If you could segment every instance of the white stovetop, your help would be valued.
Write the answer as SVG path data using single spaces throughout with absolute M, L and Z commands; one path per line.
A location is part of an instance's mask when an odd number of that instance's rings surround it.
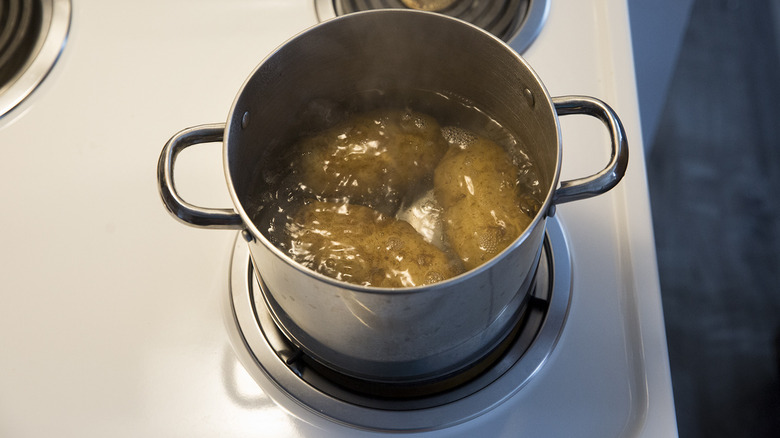
M 0 246 L 0 435 L 17 437 L 66 436 L 324 436 L 323 425 L 333 437 L 356 432 L 315 418 L 312 425 L 287 413 L 271 401 L 235 359 L 223 321 L 222 302 L 227 291 L 227 265 L 234 232 L 190 229 L 168 216 L 157 193 L 156 160 L 165 141 L 177 130 L 195 124 L 224 121 L 238 87 L 261 59 L 291 35 L 316 22 L 311 0 L 157 1 L 116 2 L 74 1 L 70 40 L 53 72 L 31 98 L 0 121 L 0 204 L 3 214 Z M 570 238 L 574 270 L 573 303 L 567 326 L 548 364 L 513 399 L 474 421 L 433 434 L 447 436 L 675 436 L 676 430 L 647 193 L 625 1 L 556 0 L 552 4 L 549 20 L 538 40 L 525 54 L 553 95 L 586 94 L 604 99 L 618 111 L 629 134 L 631 156 L 627 177 L 608 195 L 561 206 L 557 214 Z M 178 190 L 191 202 L 211 206 L 229 206 L 218 145 L 189 149 L 177 163 Z M 580 177 L 598 170 L 607 157 L 606 135 L 596 119 L 563 117 L 564 178 Z

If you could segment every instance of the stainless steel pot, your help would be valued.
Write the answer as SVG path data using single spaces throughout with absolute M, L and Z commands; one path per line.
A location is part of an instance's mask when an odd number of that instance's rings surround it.
M 516 324 L 539 258 L 547 216 L 554 214 L 557 204 L 594 196 L 609 190 L 618 183 L 626 169 L 628 154 L 625 134 L 617 115 L 604 103 L 591 97 L 550 97 L 539 78 L 519 55 L 498 39 L 470 24 L 435 13 L 401 10 L 378 10 L 343 16 L 312 27 L 283 44 L 254 70 L 239 91 L 225 124 L 202 125 L 183 130 L 172 137 L 161 153 L 158 169 L 161 198 L 177 219 L 196 227 L 242 229 L 257 270 L 266 286 L 265 300 L 279 326 L 291 340 L 322 365 L 350 376 L 380 382 L 416 382 L 442 378 L 466 368 L 497 347 Z M 500 122 L 520 140 L 537 166 L 545 196 L 542 207 L 527 230 L 499 255 L 476 269 L 433 285 L 399 289 L 365 287 L 334 280 L 300 266 L 271 244 L 250 217 L 257 206 L 256 193 L 265 188 L 254 179 L 259 167 L 273 164 L 311 119 L 306 115 L 313 102 L 338 101 L 368 90 L 428 90 L 462 98 Z M 235 209 L 211 209 L 194 206 L 181 199 L 174 188 L 173 169 L 177 153 L 198 143 L 223 141 L 225 175 Z M 583 114 L 600 118 L 610 133 L 613 153 L 606 167 L 596 175 L 560 183 L 561 143 L 558 115 Z

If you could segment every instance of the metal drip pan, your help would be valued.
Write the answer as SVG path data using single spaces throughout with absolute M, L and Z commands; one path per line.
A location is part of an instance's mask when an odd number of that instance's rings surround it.
M 545 240 L 533 292 L 516 330 L 502 354 L 477 375 L 457 385 L 422 396 L 377 396 L 364 389 L 356 390 L 339 382 L 337 378 L 312 366 L 276 327 L 262 296 L 262 282 L 257 279 L 245 242 L 238 236 L 234 245 L 231 262 L 229 299 L 231 312 L 227 327 L 236 332 L 234 348 L 243 365 L 261 387 L 283 395 L 273 399 L 282 406 L 292 402 L 332 421 L 364 429 L 405 431 L 439 429 L 463 422 L 489 411 L 519 391 L 543 365 L 556 344 L 565 323 L 571 297 L 571 263 L 565 236 L 559 222 L 553 217 L 548 220 Z

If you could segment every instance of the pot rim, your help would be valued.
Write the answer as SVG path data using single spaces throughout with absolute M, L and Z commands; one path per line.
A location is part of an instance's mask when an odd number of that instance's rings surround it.
M 457 283 L 464 282 L 489 270 L 522 244 L 537 226 L 545 226 L 546 217 L 554 214 L 553 196 L 558 186 L 561 172 L 562 152 L 560 121 L 551 97 L 547 89 L 536 72 L 523 57 L 502 40 L 481 28 L 464 20 L 433 12 L 403 9 L 375 9 L 338 16 L 321 22 L 299 32 L 286 40 L 261 60 L 247 77 L 239 89 L 230 109 L 224 131 L 223 150 L 223 168 L 231 200 L 253 240 L 258 240 L 277 257 L 298 271 L 310 277 L 336 287 L 354 292 L 374 294 L 402 295 L 419 293 L 447 287 Z M 235 118 L 238 104 L 250 82 L 268 61 L 278 54 L 280 50 L 291 42 L 322 27 L 336 25 L 340 22 L 360 19 L 361 16 L 378 14 L 397 15 L 410 14 L 427 15 L 439 20 L 450 20 L 468 28 L 484 37 L 492 39 L 494 43 L 502 46 L 520 66 L 528 71 L 543 92 L 544 102 L 555 121 L 556 133 L 556 163 L 551 182 L 543 203 L 539 210 L 525 230 L 507 247 L 486 262 L 470 270 L 436 283 L 409 287 L 382 287 L 361 285 L 332 278 L 306 267 L 292 259 L 266 238 L 246 212 L 235 190 L 230 171 L 229 149 L 232 121 L 241 119 Z M 536 98 L 536 105 L 542 103 Z

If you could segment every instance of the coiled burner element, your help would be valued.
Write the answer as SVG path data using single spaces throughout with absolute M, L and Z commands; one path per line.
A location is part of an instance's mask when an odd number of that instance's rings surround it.
M 32 55 L 41 26 L 41 5 L 35 0 L 1 0 L 0 5 L 0 88 L 11 80 Z
M 377 9 L 399 8 L 431 11 L 454 17 L 471 23 L 489 32 L 507 42 L 516 37 L 522 28 L 531 28 L 524 33 L 529 35 L 527 43 L 521 43 L 522 49 L 528 46 L 538 33 L 546 16 L 548 0 L 501 0 L 495 1 L 473 0 L 325 0 L 315 2 L 320 20 L 355 12 Z
M 0 118 L 15 107 L 31 93 L 47 75 L 61 53 L 69 29 L 71 8 L 69 0 L 0 0 Z

